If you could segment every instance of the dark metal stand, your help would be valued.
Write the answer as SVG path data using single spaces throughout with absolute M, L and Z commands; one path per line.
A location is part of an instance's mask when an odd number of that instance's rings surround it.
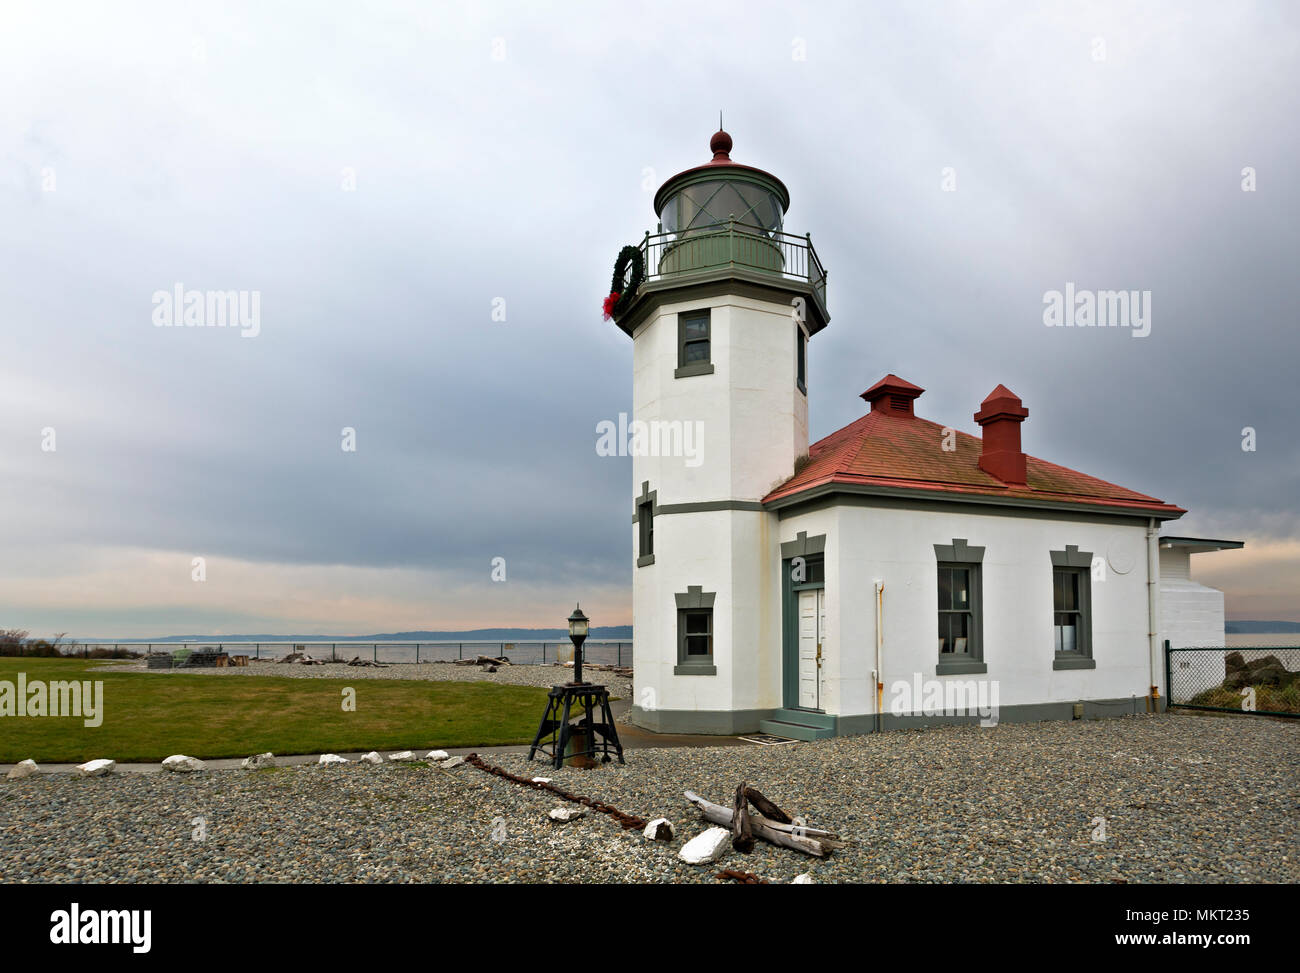
M 602 762 L 610 762 L 612 752 L 621 764 L 625 762 L 609 703 L 609 692 L 605 686 L 582 683 L 554 686 L 549 694 L 547 708 L 528 754 L 529 761 L 539 751 L 549 757 L 555 768 L 559 769 L 563 764 L 573 728 L 570 724 L 571 711 L 575 703 L 584 709 L 576 724 L 585 730 L 588 749 L 566 755 L 570 757 L 595 757 L 599 752 Z

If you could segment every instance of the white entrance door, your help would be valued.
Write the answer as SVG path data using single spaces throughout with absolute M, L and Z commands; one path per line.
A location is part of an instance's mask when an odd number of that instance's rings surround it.
M 798 592 L 799 637 L 798 641 L 799 675 L 798 686 L 800 707 L 819 710 L 822 655 L 822 645 L 825 629 L 825 608 L 824 589 L 807 589 Z

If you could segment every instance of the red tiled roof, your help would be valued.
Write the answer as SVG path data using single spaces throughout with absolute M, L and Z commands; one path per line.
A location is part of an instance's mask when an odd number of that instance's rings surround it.
M 765 505 L 825 486 L 856 486 L 979 496 L 1015 501 L 1079 504 L 1151 512 L 1169 520 L 1186 512 L 1180 507 L 1028 455 L 1026 485 L 1009 485 L 979 467 L 982 439 L 954 430 L 955 450 L 944 451 L 945 426 L 909 414 L 877 409 L 811 446 L 808 465 L 763 498 Z

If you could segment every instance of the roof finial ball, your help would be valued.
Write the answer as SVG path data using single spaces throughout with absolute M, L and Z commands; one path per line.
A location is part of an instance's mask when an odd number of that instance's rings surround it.
M 713 161 L 717 162 L 724 161 L 730 161 L 729 153 L 733 145 L 731 136 L 720 128 L 710 139 L 710 149 L 713 153 Z

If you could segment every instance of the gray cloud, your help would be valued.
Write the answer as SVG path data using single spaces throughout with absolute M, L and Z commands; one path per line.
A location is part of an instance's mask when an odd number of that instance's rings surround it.
M 787 229 L 810 233 L 830 273 L 831 325 L 810 346 L 812 434 L 825 435 L 862 413 L 857 394 L 889 370 L 927 388 L 919 413 L 973 432 L 977 403 L 1000 381 L 1026 400 L 1028 451 L 1191 508 L 1179 531 L 1293 539 L 1300 482 L 1292 372 L 1300 354 L 1293 283 L 1297 254 L 1297 13 L 1284 3 L 1227 9 L 1207 3 L 1049 12 L 954 5 L 870 11 L 849 3 L 800 12 L 775 3 L 733 11 L 670 4 L 642 17 L 564 10 L 390 5 L 287 12 L 251 4 L 191 15 L 162 4 L 121 13 L 16 6 L 0 34 L 0 82 L 7 91 L 0 130 L 0 295 L 7 319 L 0 340 L 0 543 L 10 572 L 33 547 L 136 548 L 286 564 L 413 568 L 460 575 L 507 551 L 519 577 L 581 585 L 630 580 L 630 461 L 595 455 L 595 424 L 630 408 L 630 342 L 598 313 L 616 249 L 653 227 L 650 185 L 701 161 L 720 106 L 736 142 L 732 157 L 777 172 L 793 193 Z M 1044 328 L 1042 294 L 1065 286 L 1151 290 L 1154 324 L 1143 340 L 1117 330 Z M 174 286 L 261 291 L 261 335 L 151 326 L 150 295 Z M 57 428 L 58 453 L 39 451 L 44 426 Z M 1239 190 L 1243 166 L 1257 169 L 1258 192 Z M 357 429 L 357 452 L 339 449 L 341 427 Z M 1241 452 L 1242 427 L 1257 429 L 1258 451 Z M 944 167 L 955 170 L 956 192 L 940 190 Z M 506 321 L 491 320 L 495 298 L 506 300 Z M 355 172 L 356 192 L 341 190 L 345 166 Z

